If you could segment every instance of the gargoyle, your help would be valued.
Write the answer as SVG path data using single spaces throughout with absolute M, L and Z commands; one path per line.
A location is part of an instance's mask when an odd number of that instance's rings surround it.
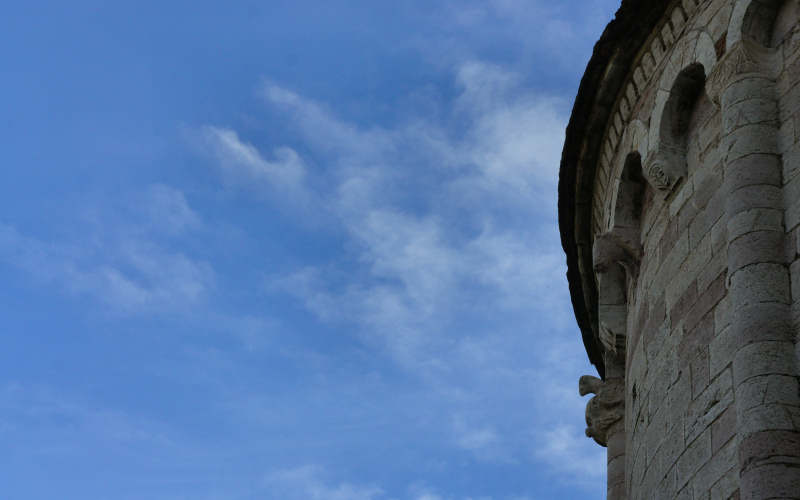
M 613 379 L 605 381 L 593 376 L 585 375 L 579 378 L 579 395 L 596 394 L 588 402 L 586 408 L 586 436 L 592 438 L 603 447 L 607 446 L 610 428 L 624 419 L 624 391 L 622 379 Z

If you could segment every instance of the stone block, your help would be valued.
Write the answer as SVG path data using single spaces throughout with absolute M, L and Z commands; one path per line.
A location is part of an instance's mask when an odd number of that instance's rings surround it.
M 726 295 L 717 305 L 714 309 L 714 316 L 715 336 L 719 335 L 723 330 L 729 326 L 730 322 L 730 298 Z
M 695 174 L 692 180 L 694 184 L 694 195 L 691 201 L 698 209 L 704 208 L 711 199 L 719 190 L 723 184 L 723 179 L 721 165 L 714 165 L 709 168 L 703 169 Z
M 692 397 L 695 398 L 702 393 L 709 383 L 709 358 L 708 347 L 700 348 L 698 355 L 691 361 L 691 375 Z
M 665 295 L 667 299 L 671 304 L 669 312 L 669 317 L 675 322 L 677 322 L 684 318 L 697 301 L 697 281 L 693 281 L 674 299 L 670 297 L 669 289 Z
M 698 471 L 693 483 L 695 495 L 695 500 L 708 493 L 712 485 L 714 485 L 724 478 L 728 472 L 738 465 L 737 461 L 735 441 L 731 440 L 715 453 L 707 463 Z
M 722 273 L 715 278 L 706 290 L 699 292 L 697 301 L 690 310 L 685 319 L 684 323 L 687 330 L 693 329 L 707 313 L 711 311 L 727 293 L 725 285 L 726 276 Z M 713 325 L 713 316 L 711 324 Z
M 712 245 L 712 252 L 716 255 L 727 255 L 727 246 L 728 236 L 727 222 L 724 218 L 720 218 L 712 227 L 711 231 Z
M 729 216 L 733 216 L 741 212 L 760 208 L 775 209 L 782 206 L 783 193 L 781 188 L 776 186 L 763 185 L 751 185 L 739 188 L 734 192 L 730 192 L 726 197 L 726 205 L 725 210 Z
M 725 252 L 713 254 L 712 259 L 701 268 L 697 275 L 697 289 L 705 291 L 720 275 L 727 276 L 727 253 Z M 712 254 L 713 252 L 713 238 L 714 236 L 712 231 Z
M 788 204 L 785 215 L 785 222 L 787 230 L 792 230 L 796 228 L 800 225 L 800 199 L 791 200 L 787 198 L 787 202 Z
M 705 431 L 732 403 L 734 399 L 733 383 L 730 371 L 724 370 L 690 405 L 686 417 L 686 441 L 691 442 L 701 433 Z
M 763 77 L 751 77 L 735 81 L 728 85 L 722 93 L 721 99 L 723 107 L 732 106 L 743 101 L 754 99 L 773 99 L 775 95 L 775 89 L 773 84 L 769 77 L 765 76 Z M 779 99 L 779 107 L 781 103 Z
M 781 404 L 797 406 L 800 401 L 798 401 L 798 394 L 800 394 L 797 378 L 793 376 L 781 375 L 770 375 L 753 376 L 739 384 L 736 390 L 736 399 L 739 408 L 746 410 L 754 406 L 765 404 Z
M 742 346 L 735 354 L 733 368 L 734 382 L 737 388 L 752 377 L 776 374 L 790 376 L 795 376 L 794 369 L 794 346 L 792 342 L 758 342 Z M 746 408 L 747 402 L 742 401 Z
M 695 326 L 684 335 L 678 347 L 678 359 L 681 365 L 688 367 L 692 359 L 699 353 L 709 345 L 714 336 L 713 314 L 710 310 Z
M 694 187 L 692 183 L 685 182 L 680 188 L 669 204 L 669 211 L 670 217 L 674 217 L 683 206 L 694 194 Z
M 762 124 L 742 125 L 733 130 L 727 135 L 722 137 L 721 141 L 722 147 L 725 152 L 724 160 L 729 165 L 733 162 L 753 154 L 764 154 L 779 155 L 776 124 L 770 123 L 768 124 Z
M 713 378 L 729 365 L 732 363 L 736 350 L 736 344 L 733 329 L 729 327 L 719 331 L 709 345 L 709 376 Z
M 783 177 L 783 181 L 786 183 L 796 179 L 799 171 L 800 173 L 800 142 L 797 142 L 797 136 L 795 135 L 792 141 L 788 146 L 782 157 Z M 793 129 L 798 126 L 796 117 L 793 117 L 789 122 L 793 128 Z M 795 130 L 795 134 L 799 133 L 800 131 Z
M 771 98 L 762 98 L 758 99 L 751 99 L 740 102 L 733 111 L 729 113 L 725 113 L 722 122 L 723 130 L 735 130 L 746 125 L 765 124 L 770 124 L 771 127 L 775 127 L 778 114 L 778 109 L 776 100 Z
M 730 240 L 734 240 L 742 235 L 756 231 L 770 231 L 783 232 L 783 211 L 778 208 L 757 208 L 750 210 L 740 212 L 730 217 L 727 223 L 727 233 Z
M 706 429 L 692 442 L 687 447 L 676 463 L 677 482 L 678 488 L 683 488 L 694 475 L 711 457 L 711 448 L 710 429 Z
M 779 465 L 766 465 L 742 473 L 741 480 L 741 491 L 745 493 L 740 500 L 785 499 L 797 500 L 800 490 L 800 468 L 795 466 Z
M 709 500 L 732 500 L 738 489 L 739 483 L 738 464 L 735 464 L 727 471 L 720 480 L 711 487 L 709 491 Z
M 745 267 L 754 264 L 771 263 L 780 265 L 785 264 L 784 231 L 760 230 L 746 233 L 731 241 L 728 248 L 728 270 L 734 277 L 736 272 Z
M 790 286 L 788 268 L 782 264 L 768 263 L 760 263 L 741 268 L 730 275 L 730 292 L 735 304 L 739 307 L 760 302 L 774 302 L 788 305 L 790 301 Z
M 757 433 L 768 431 L 796 431 L 800 426 L 800 410 L 796 407 L 789 407 L 782 405 L 759 405 L 737 414 L 737 435 L 740 440 L 744 440 Z
M 731 405 L 720 414 L 712 424 L 712 453 L 715 453 L 726 443 L 732 440 L 736 433 L 736 413 L 735 408 Z
M 753 153 L 728 163 L 725 170 L 725 189 L 729 194 L 740 188 L 748 186 L 769 185 L 778 187 L 782 185 L 781 172 L 780 157 L 772 154 Z

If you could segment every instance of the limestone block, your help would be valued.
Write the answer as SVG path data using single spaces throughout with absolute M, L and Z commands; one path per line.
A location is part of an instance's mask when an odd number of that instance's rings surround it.
M 658 453 L 659 470 L 664 474 L 668 471 L 675 468 L 678 459 L 685 450 L 685 442 L 683 432 L 682 420 L 679 420 L 670 430 L 666 436 Z
M 793 329 L 789 318 L 787 305 L 773 302 L 756 302 L 741 306 L 732 311 L 731 323 L 739 334 L 736 338 L 736 343 L 733 347 L 737 350 L 748 343 L 776 341 L 791 342 L 794 335 Z
M 783 211 L 773 208 L 756 208 L 751 210 L 740 212 L 731 216 L 727 224 L 727 230 L 730 240 L 734 240 L 743 235 L 757 231 L 770 231 L 783 232 Z
M 730 83 L 724 90 L 722 94 L 722 102 L 723 106 L 731 106 L 746 100 L 757 99 L 774 99 L 775 92 L 772 80 L 767 76 L 761 76 L 749 75 L 747 79 L 739 80 Z
M 713 378 L 730 364 L 732 363 L 734 355 L 736 351 L 736 342 L 732 328 L 728 327 L 721 330 L 712 340 L 709 346 L 709 376 Z
M 675 195 L 669 204 L 669 213 L 671 217 L 674 217 L 683 206 L 694 194 L 694 186 L 690 183 L 684 183 L 677 191 Z
M 787 404 L 791 405 L 796 403 L 798 394 L 800 393 L 797 378 L 793 376 L 769 374 L 771 375 L 754 376 L 746 380 L 739 385 L 736 390 L 736 397 L 739 407 L 745 410 L 761 404 Z M 794 355 L 791 351 L 789 355 Z
M 691 392 L 692 398 L 696 398 L 705 390 L 709 383 L 709 358 L 708 347 L 703 347 L 691 362 Z
M 710 74 L 714 67 L 717 61 L 716 51 L 712 37 L 709 33 L 704 31 L 699 33 L 693 56 L 691 62 L 698 62 L 702 64 L 705 69 L 706 75 Z
M 698 291 L 704 291 L 717 279 L 721 276 L 725 276 L 727 268 L 727 252 L 723 252 L 714 254 L 711 260 L 704 265 L 697 275 L 697 287 Z
M 767 466 L 756 468 L 741 476 L 741 491 L 750 492 L 750 496 L 742 495 L 740 500 L 781 499 L 797 499 L 800 491 L 800 476 L 795 471 L 796 467 L 782 466 Z
M 682 488 L 692 477 L 711 457 L 711 442 L 710 429 L 706 429 L 692 442 L 688 446 L 676 463 L 676 467 L 678 483 L 678 487 Z
M 734 396 L 732 376 L 730 370 L 725 370 L 692 402 L 688 409 L 686 417 L 686 441 L 691 442 L 701 433 L 705 431 L 733 402 Z
M 731 310 L 730 303 L 730 299 L 727 294 L 717 305 L 714 310 L 715 338 L 726 328 L 730 325 L 730 314 Z
M 784 265 L 771 263 L 758 263 L 742 268 L 729 275 L 731 292 L 737 299 L 736 303 L 742 306 L 762 302 L 775 302 L 788 305 L 790 301 L 790 287 L 788 271 Z
M 726 200 L 726 212 L 731 216 L 738 214 L 740 212 L 750 210 L 757 208 L 775 208 L 781 206 L 782 200 L 782 189 L 773 185 L 749 185 L 736 189 L 736 196 L 728 196 Z
M 729 471 L 737 464 L 736 449 L 735 442 L 732 440 L 714 454 L 711 458 L 697 473 L 693 481 L 695 499 L 701 498 L 710 490 L 712 485 L 714 485 L 724 478 Z M 737 489 L 733 485 L 723 488 L 732 492 L 730 488 Z
M 783 182 L 787 183 L 795 179 L 800 168 L 800 142 L 797 142 L 796 138 L 792 138 L 793 142 L 789 145 L 788 149 L 784 152 L 782 157 L 783 177 Z M 787 123 L 791 123 L 793 130 L 796 124 L 796 119 L 794 118 Z
M 768 263 L 783 264 L 785 259 L 783 242 L 785 237 L 783 231 L 765 230 L 752 231 L 738 237 L 731 242 L 728 249 L 728 265 L 731 275 L 746 266 L 757 263 Z
M 734 383 L 737 388 L 737 399 L 751 393 L 748 389 L 740 389 L 745 392 L 739 392 L 739 388 L 752 377 L 767 376 L 775 376 L 779 374 L 787 376 L 794 376 L 794 346 L 792 342 L 758 342 L 742 346 L 736 353 L 733 366 L 733 373 Z M 740 400 L 738 404 L 748 408 L 748 402 Z M 777 383 L 783 379 L 779 378 L 769 382 Z
M 706 316 L 707 316 L 726 294 L 725 281 L 725 276 L 720 274 L 709 286 L 705 291 L 699 292 L 698 300 L 690 310 L 684 321 L 686 329 L 690 331 Z M 711 323 L 713 329 L 713 319 Z
M 709 491 L 709 500 L 732 500 L 739 487 L 739 481 L 738 466 L 734 466 L 729 469 L 719 481 L 713 485 Z
M 712 453 L 716 453 L 721 447 L 730 441 L 736 434 L 736 412 L 734 406 L 729 406 L 725 411 L 721 413 L 717 419 L 712 424 Z
M 721 146 L 725 151 L 725 159 L 729 164 L 734 161 L 745 156 L 757 153 L 777 155 L 779 151 L 777 141 L 777 131 L 775 125 L 771 124 L 756 124 L 740 126 L 728 134 L 723 136 L 721 140 Z
M 728 192 L 744 187 L 759 185 L 768 185 L 778 187 L 782 185 L 780 159 L 778 156 L 770 154 L 751 154 L 736 161 L 731 161 L 726 165 L 725 176 L 725 185 Z
M 737 415 L 737 438 L 743 441 L 757 433 L 761 433 L 766 430 L 771 431 L 796 431 L 800 426 L 800 408 L 796 407 L 789 407 L 782 405 L 760 405 L 751 408 Z

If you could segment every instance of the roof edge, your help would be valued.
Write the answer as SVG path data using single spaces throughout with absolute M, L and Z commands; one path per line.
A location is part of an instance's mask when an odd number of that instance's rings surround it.
M 605 377 L 605 368 L 597 331 L 597 292 L 593 273 L 582 273 L 582 269 L 592 269 L 591 254 L 591 203 L 596 169 L 602 143 L 608 123 L 622 89 L 643 46 L 675 0 L 623 0 L 614 18 L 607 26 L 596 45 L 580 84 L 566 132 L 559 173 L 558 206 L 561 242 L 567 258 L 567 276 L 573 308 L 589 359 L 601 376 Z M 579 252 L 580 245 L 588 248 Z

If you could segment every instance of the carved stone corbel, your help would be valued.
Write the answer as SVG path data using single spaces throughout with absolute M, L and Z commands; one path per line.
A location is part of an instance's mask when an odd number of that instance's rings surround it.
M 709 76 L 706 83 L 706 92 L 713 102 L 719 106 L 721 96 L 724 90 L 740 76 L 749 75 L 769 76 L 773 77 L 777 76 L 773 74 L 780 65 L 777 60 L 781 55 L 773 49 L 767 48 L 747 39 L 741 39 L 729 48 L 723 57 L 718 62 Z
M 648 182 L 656 191 L 661 193 L 665 196 L 670 194 L 682 176 L 685 175 L 686 165 L 686 160 L 685 156 L 682 152 L 662 144 L 658 150 L 650 154 L 643 167 L 643 175 Z
M 624 388 L 622 379 L 612 379 L 605 381 L 593 376 L 585 375 L 579 378 L 579 395 L 596 394 L 588 402 L 586 408 L 586 436 L 593 438 L 599 445 L 607 447 L 609 436 L 615 431 L 617 426 L 623 422 L 624 414 Z
M 605 351 L 618 355 L 625 353 L 628 301 L 627 297 L 630 284 L 635 282 L 638 275 L 641 250 L 638 240 L 638 232 L 633 229 L 629 231 L 618 229 L 595 238 L 593 249 L 593 260 L 598 292 L 598 315 L 599 339 Z

